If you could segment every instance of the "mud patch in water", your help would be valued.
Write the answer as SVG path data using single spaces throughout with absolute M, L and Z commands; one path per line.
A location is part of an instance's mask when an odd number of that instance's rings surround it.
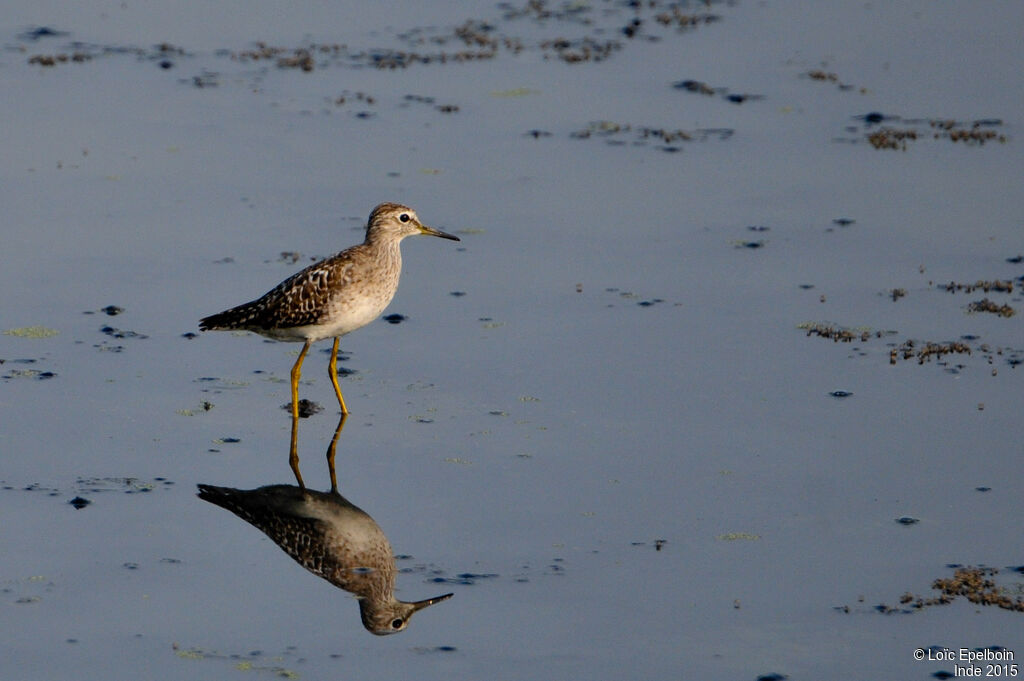
M 39 483 L 31 483 L 18 486 L 0 481 L 0 489 L 7 491 L 17 490 L 44 494 L 51 497 L 62 498 L 68 495 L 73 496 L 67 503 L 79 511 L 94 503 L 90 497 L 112 493 L 135 494 L 148 494 L 158 490 L 170 489 L 175 483 L 170 479 L 163 477 L 144 479 L 129 477 L 78 477 L 72 484 L 65 486 L 46 485 Z
M 1001 317 L 1011 317 L 1017 312 L 1014 308 L 1007 304 L 1000 305 L 986 298 L 970 303 L 967 307 L 968 312 L 976 313 L 979 312 L 995 314 Z
M 583 140 L 592 139 L 602 139 L 609 145 L 620 146 L 629 143 L 633 146 L 647 146 L 652 143 L 661 151 L 676 152 L 681 150 L 680 143 L 705 142 L 711 140 L 726 141 L 733 135 L 734 130 L 730 128 L 705 128 L 688 130 L 663 128 L 595 120 L 582 129 L 570 133 L 570 138 Z
M 982 146 L 988 142 L 1006 143 L 1009 138 L 1001 131 L 1003 120 L 996 118 L 985 118 L 968 121 L 960 121 L 949 118 L 903 118 L 897 115 L 887 115 L 876 111 L 853 118 L 863 121 L 865 130 L 861 131 L 855 126 L 848 127 L 846 131 L 861 134 L 852 138 L 838 138 L 834 141 L 853 143 L 868 142 L 874 149 L 908 151 L 914 143 L 930 140 L 936 141 L 945 140 L 955 143 L 959 142 L 969 146 Z M 876 129 L 873 127 L 886 122 L 890 123 Z
M 323 411 L 324 407 L 316 402 L 303 398 L 299 400 L 298 409 L 299 418 L 307 418 Z M 292 407 L 291 401 L 281 405 L 280 408 L 285 411 L 291 413 Z M 341 373 L 339 369 L 339 374 Z
M 697 94 L 708 96 L 713 96 L 718 95 L 727 101 L 734 104 L 741 104 L 747 101 L 764 99 L 764 95 L 757 95 L 746 93 L 731 93 L 727 88 L 721 87 L 713 87 L 703 82 L 690 79 L 674 82 L 673 88 Z
M 1013 586 L 998 584 L 995 578 L 999 573 L 999 569 L 987 567 L 975 567 L 949 566 L 955 569 L 952 577 L 938 578 L 933 581 L 931 588 L 939 593 L 932 596 L 923 596 L 907 591 L 899 597 L 897 604 L 880 603 L 873 608 L 878 612 L 885 614 L 911 614 L 928 607 L 949 604 L 962 597 L 971 603 L 980 606 L 992 606 L 1005 610 L 1024 613 L 1024 597 L 1011 595 L 1012 591 L 1020 592 L 1021 587 L 1019 583 Z M 842 612 L 849 612 L 849 606 L 840 606 Z
M 980 336 L 965 332 L 958 339 L 937 341 L 913 339 L 887 343 L 890 364 L 895 365 L 901 361 L 914 360 L 920 365 L 934 361 L 951 373 L 958 373 L 965 364 L 951 364 L 946 358 L 956 355 L 966 358 L 977 356 L 990 365 L 1001 359 L 1013 369 L 1024 361 L 1024 350 L 981 341 Z M 912 290 L 902 286 L 887 290 L 882 294 L 892 301 L 915 300 L 919 305 L 942 301 L 933 294 L 944 291 L 952 294 L 982 291 L 993 296 L 1012 295 L 1017 287 L 1012 279 L 991 278 L 966 283 L 954 281 L 939 285 L 929 282 L 926 290 Z M 807 322 L 798 325 L 806 334 L 845 343 L 867 343 L 872 340 L 897 335 L 896 331 L 873 330 L 869 327 L 846 327 L 828 322 Z M 987 313 L 1010 319 L 1016 314 L 1016 309 L 1007 303 L 986 297 L 962 307 L 968 313 Z M 993 369 L 992 374 L 997 376 L 997 370 Z

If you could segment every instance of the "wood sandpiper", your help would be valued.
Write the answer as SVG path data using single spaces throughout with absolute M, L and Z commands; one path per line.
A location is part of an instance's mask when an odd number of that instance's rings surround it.
M 201 319 L 198 326 L 202 330 L 248 330 L 276 340 L 304 343 L 291 372 L 292 416 L 298 419 L 298 384 L 304 359 L 312 343 L 333 337 L 329 374 L 343 415 L 349 413 L 338 382 L 336 362 L 340 337 L 366 325 L 378 317 L 391 301 L 398 287 L 401 268 L 400 242 L 407 236 L 423 234 L 459 241 L 458 237 L 422 224 L 414 211 L 406 206 L 393 203 L 381 203 L 369 215 L 364 242 L 314 264 L 295 274 L 258 299 Z
M 200 484 L 198 497 L 227 509 L 262 531 L 307 570 L 352 593 L 358 598 L 362 623 L 367 630 L 380 636 L 404 631 L 413 613 L 451 597 L 451 593 L 416 602 L 400 601 L 394 595 L 394 584 L 397 571 L 392 547 L 378 524 L 365 512 L 351 503 L 336 491 L 325 493 L 288 485 L 273 485 L 251 490 L 244 490 Z

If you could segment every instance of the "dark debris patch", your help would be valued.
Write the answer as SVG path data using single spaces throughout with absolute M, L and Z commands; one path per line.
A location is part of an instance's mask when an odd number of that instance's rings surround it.
M 723 96 L 727 101 L 734 104 L 742 104 L 748 101 L 751 101 L 764 99 L 763 95 L 746 94 L 736 93 L 730 93 Z
M 98 310 L 99 313 L 105 314 L 108 316 L 116 316 L 124 312 L 124 308 L 114 305 L 109 305 Z M 90 310 L 86 310 L 82 314 L 92 315 L 98 311 Z
M 927 598 L 907 591 L 898 598 L 898 606 L 883 604 L 876 606 L 876 610 L 885 614 L 901 613 L 908 614 L 919 611 L 927 607 L 949 604 L 961 597 L 977 606 L 992 606 L 1005 610 L 1024 613 L 1024 597 L 1013 595 L 1009 588 L 997 585 L 995 577 L 1000 572 L 997 568 L 957 566 L 952 577 L 935 579 L 930 587 L 938 594 Z
M 1003 124 L 1002 120 L 996 119 L 984 119 L 967 122 L 960 122 L 950 119 L 943 120 L 937 119 L 931 119 L 929 124 L 933 131 L 933 139 L 947 139 L 954 143 L 959 142 L 969 145 L 982 145 L 987 142 L 994 141 L 1004 143 L 1008 140 L 1005 135 L 997 132 L 994 128 L 1000 128 Z
M 958 341 L 944 343 L 926 342 L 921 343 L 913 340 L 908 340 L 898 346 L 890 350 L 890 364 L 895 365 L 899 359 L 906 360 L 916 359 L 919 365 L 929 362 L 933 359 L 940 360 L 946 355 L 957 354 L 971 354 L 971 347 L 965 343 Z
M 614 40 L 603 40 L 588 36 L 580 38 L 559 38 L 541 42 L 539 46 L 544 59 L 558 59 L 569 64 L 604 61 L 624 47 L 622 42 Z
M 895 333 L 888 331 L 874 331 L 862 328 L 858 329 L 844 327 L 827 323 L 805 323 L 799 325 L 798 328 L 805 330 L 808 337 L 817 336 L 837 342 L 849 343 L 856 341 L 865 342 L 874 336 L 880 338 L 884 335 Z
M 4 380 L 20 379 L 47 380 L 57 377 L 57 373 L 50 371 L 42 371 L 35 369 L 12 369 L 0 376 Z
M 696 94 L 707 96 L 721 96 L 724 100 L 734 104 L 741 104 L 747 101 L 764 99 L 764 95 L 756 95 L 745 93 L 731 93 L 727 88 L 721 87 L 714 87 L 704 82 L 692 79 L 686 79 L 672 84 L 673 88 Z
M 546 567 L 545 574 L 549 575 L 560 576 L 566 574 L 566 569 L 564 565 L 564 559 L 556 557 L 552 559 L 552 562 Z
M 81 51 L 74 51 L 70 53 L 63 52 L 52 54 L 39 54 L 31 56 L 28 60 L 28 64 L 46 67 L 54 67 L 60 64 L 73 63 L 83 63 L 92 60 L 93 55 L 87 52 Z
M 409 318 L 404 315 L 396 313 L 392 313 L 387 315 L 383 317 L 383 320 L 391 324 L 399 324 L 407 320 Z
M 345 362 L 351 360 L 351 355 L 343 350 L 339 349 L 337 360 L 339 362 Z M 344 375 L 353 374 L 357 371 L 350 369 L 345 369 L 342 367 L 338 367 L 338 372 L 339 376 Z M 328 346 L 320 349 L 319 351 L 324 354 L 329 355 L 332 353 L 332 346 Z M 253 373 L 261 373 L 263 372 L 257 371 Z
M 907 516 L 903 516 L 895 519 L 896 523 L 907 526 L 916 524 L 920 522 L 919 519 Z
M 833 84 L 841 91 L 849 91 L 856 90 L 864 94 L 867 90 L 862 87 L 858 88 L 854 85 L 842 82 L 840 78 L 836 73 L 822 69 L 812 69 L 804 74 L 808 79 L 818 82 Z
M 215 72 L 204 69 L 202 72 L 183 82 L 188 82 L 198 89 L 204 89 L 218 87 L 220 84 L 220 74 Z M 223 258 L 220 262 L 233 262 L 233 258 Z
M 435 98 L 427 96 L 411 95 L 406 95 L 403 99 L 405 105 L 412 103 L 421 103 L 430 106 L 438 112 L 447 114 L 459 112 L 460 106 L 453 104 L 446 104 L 436 103 Z
M 457 650 L 456 646 L 444 645 L 438 645 L 440 646 L 427 647 L 419 646 L 412 648 L 413 651 L 422 655 L 426 654 L 449 653 L 456 652 Z
M 487 580 L 499 577 L 497 573 L 488 573 L 482 574 L 466 572 L 451 577 L 435 576 L 428 580 L 432 583 L 441 584 L 474 585 L 481 580 Z
M 342 44 L 317 44 L 313 43 L 293 48 L 271 46 L 258 41 L 252 49 L 229 53 L 232 60 L 245 63 L 250 62 L 272 62 L 281 70 L 296 70 L 307 73 L 311 72 L 317 68 L 325 67 L 336 61 L 348 59 L 350 55 L 346 46 Z
M 52 497 L 61 497 L 67 494 L 73 495 L 67 503 L 77 509 L 81 509 L 93 503 L 91 497 L 99 494 L 119 492 L 125 494 L 147 494 L 159 489 L 166 489 L 174 485 L 173 481 L 160 477 L 147 480 L 130 477 L 78 477 L 72 484 L 61 487 L 43 485 L 39 483 L 33 483 L 21 486 L 19 489 L 30 492 L 40 492 Z M 14 486 L 4 486 L 3 489 L 15 489 Z
M 190 55 L 182 48 L 176 46 L 165 42 L 155 45 L 152 51 L 145 57 L 149 60 L 156 63 L 161 69 L 166 70 L 173 68 L 176 64 L 176 60 Z
M 107 492 L 121 492 L 127 494 L 147 494 L 159 489 L 167 489 L 174 485 L 173 481 L 163 477 L 156 477 L 150 480 L 145 480 L 132 477 L 81 477 L 76 480 L 76 487 L 79 492 L 93 494 Z
M 134 338 L 141 339 L 145 339 L 149 336 L 133 331 L 120 329 L 105 325 L 100 328 L 100 332 L 113 338 L 120 339 Z
M 886 121 L 893 120 L 898 120 L 899 116 L 892 116 L 881 113 L 881 112 L 874 111 L 859 116 L 855 116 L 854 118 L 861 121 L 868 127 L 879 124 Z
M 1008 293 L 1012 293 L 1014 289 L 1014 284 L 1013 280 L 1004 280 L 995 279 L 991 280 L 979 280 L 973 283 L 963 283 L 952 281 L 946 284 L 939 284 L 937 287 L 951 293 L 961 292 L 970 293 L 979 290 L 985 293 L 993 292 Z
M 1001 305 L 986 298 L 970 303 L 967 307 L 967 311 L 971 313 L 988 313 L 995 314 L 1001 317 L 1008 318 L 1016 315 L 1016 310 L 1008 304 Z
M 994 346 L 980 341 L 979 337 L 967 333 L 958 340 L 937 342 L 908 339 L 898 344 L 894 342 L 889 343 L 889 363 L 894 366 L 901 361 L 916 360 L 919 366 L 934 361 L 951 373 L 957 373 L 966 366 L 962 364 L 951 365 L 948 358 L 955 355 L 971 357 L 977 356 L 990 365 L 1002 360 L 1013 369 L 1024 363 L 1024 350 Z M 869 341 L 895 335 L 896 331 L 873 331 L 869 329 L 852 329 L 828 323 L 807 322 L 797 327 L 806 331 L 806 336 L 817 336 L 837 342 L 851 343 L 856 342 L 865 343 Z M 994 368 L 991 375 L 998 375 Z
M 721 91 L 703 82 L 691 79 L 687 79 L 673 83 L 674 88 L 701 95 L 712 96 Z
M 64 37 L 69 35 L 67 32 L 58 30 L 47 26 L 39 26 L 27 30 L 19 34 L 18 37 L 20 40 L 34 42 L 44 39 L 59 37 Z
M 307 418 L 318 413 L 322 412 L 324 408 L 319 403 L 303 398 L 299 400 L 298 409 L 298 414 L 299 418 Z M 291 402 L 289 402 L 281 405 L 281 409 L 290 413 L 292 410 L 292 406 Z
M 914 129 L 898 129 L 885 127 L 866 135 L 868 142 L 876 149 L 907 150 L 907 143 L 911 141 L 917 141 L 918 132 Z
M 969 146 L 982 146 L 988 142 L 1005 143 L 1008 138 L 1000 130 L 1004 124 L 1002 120 L 993 118 L 964 121 L 938 118 L 926 119 L 903 119 L 898 116 L 888 116 L 875 112 L 856 118 L 864 122 L 866 130 L 861 138 L 839 140 L 856 142 L 860 139 L 866 140 L 874 149 L 907 151 L 914 143 L 926 140 L 940 141 L 944 140 Z M 875 130 L 872 126 L 889 121 Z
M 298 45 L 276 46 L 259 41 L 242 50 L 217 49 L 212 55 L 255 69 L 257 81 L 265 78 L 270 66 L 279 71 L 306 74 L 328 68 L 363 68 L 396 69 L 427 65 L 439 66 L 518 56 L 524 53 L 570 64 L 596 63 L 610 58 L 633 44 L 671 39 L 720 21 L 721 15 L 709 11 L 713 5 L 730 6 L 731 2 L 707 0 L 699 10 L 671 0 L 614 0 L 599 6 L 586 3 L 550 3 L 543 0 L 531 0 L 521 5 L 501 4 L 496 19 L 469 19 L 453 27 L 421 27 L 385 35 L 381 39 L 399 44 L 395 47 L 350 47 L 345 44 L 304 41 Z M 183 50 L 166 42 L 149 48 L 95 45 L 73 42 L 67 49 L 32 55 L 28 63 L 45 67 L 88 61 L 98 57 L 121 54 L 148 61 L 165 70 L 174 69 L 183 57 L 190 56 Z M 205 69 L 197 75 L 179 79 L 180 83 L 200 88 L 217 87 L 222 75 Z M 526 38 L 515 33 L 516 23 L 528 21 L 545 26 L 543 39 Z M 18 36 L 28 43 L 66 34 L 47 27 L 37 27 Z M 442 104 L 435 108 L 446 115 L 460 110 L 457 105 Z M 745 101 L 751 97 L 740 94 L 737 101 Z
M 339 95 L 327 98 L 327 102 L 336 108 L 344 108 L 350 111 L 354 117 L 364 120 L 370 119 L 376 117 L 376 112 L 370 109 L 377 104 L 377 98 L 362 92 L 352 92 L 345 90 Z M 403 104 L 400 106 L 407 106 L 407 104 Z
M 572 139 L 601 139 L 612 146 L 622 146 L 629 142 L 631 146 L 646 146 L 653 143 L 660 151 L 675 152 L 681 150 L 680 143 L 701 142 L 712 140 L 724 141 L 730 138 L 735 131 L 730 128 L 707 128 L 687 130 L 617 123 L 610 121 L 593 121 L 582 129 L 569 133 Z
M 157 63 L 162 69 L 168 69 L 174 66 L 173 58 L 178 58 L 186 56 L 185 50 L 166 43 L 155 45 L 148 49 L 137 47 L 87 44 L 79 42 L 73 42 L 68 50 L 45 54 L 36 54 L 28 57 L 28 64 L 48 68 L 66 64 L 79 64 L 91 61 L 96 58 L 111 56 L 132 56 L 141 61 L 147 61 Z
M 355 369 L 353 369 L 342 366 L 337 366 L 336 368 L 338 377 L 350 376 L 359 372 Z M 339 353 L 338 361 L 344 361 L 350 359 L 347 357 L 342 357 Z M 327 353 L 331 350 L 327 349 Z
M 605 293 L 612 294 L 625 301 L 634 301 L 637 307 L 648 308 L 668 302 L 664 299 L 660 297 L 643 298 L 638 294 L 632 291 L 621 289 L 617 287 L 608 287 L 604 289 Z M 613 307 L 613 304 L 609 304 L 608 307 Z M 673 305 L 678 306 L 679 302 Z
M 245 669 L 255 673 L 259 678 L 272 678 L 293 679 L 301 677 L 297 672 L 281 665 L 286 661 L 300 664 L 304 661 L 298 654 L 296 646 L 290 644 L 277 652 L 265 652 L 258 649 L 245 652 L 222 653 L 216 650 L 193 647 L 183 648 L 177 643 L 171 643 L 171 649 L 178 657 L 187 659 L 220 660 L 236 665 L 244 664 Z

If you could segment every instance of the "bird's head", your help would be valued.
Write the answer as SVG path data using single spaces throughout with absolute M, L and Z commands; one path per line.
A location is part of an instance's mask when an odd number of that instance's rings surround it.
M 408 236 L 423 234 L 452 240 L 460 241 L 459 237 L 427 226 L 422 223 L 414 210 L 404 205 L 393 203 L 382 203 L 373 210 L 369 218 L 367 228 L 367 240 L 373 240 L 381 237 L 400 240 Z

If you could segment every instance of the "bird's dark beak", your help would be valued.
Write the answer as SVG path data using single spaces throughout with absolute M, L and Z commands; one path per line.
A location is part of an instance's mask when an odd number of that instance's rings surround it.
M 454 593 L 449 593 L 440 596 L 416 602 L 412 603 L 414 613 L 427 607 L 448 599 L 452 597 Z
M 421 224 L 419 226 L 421 233 L 442 238 L 456 241 L 460 241 L 460 238 L 454 235 L 429 227 Z

